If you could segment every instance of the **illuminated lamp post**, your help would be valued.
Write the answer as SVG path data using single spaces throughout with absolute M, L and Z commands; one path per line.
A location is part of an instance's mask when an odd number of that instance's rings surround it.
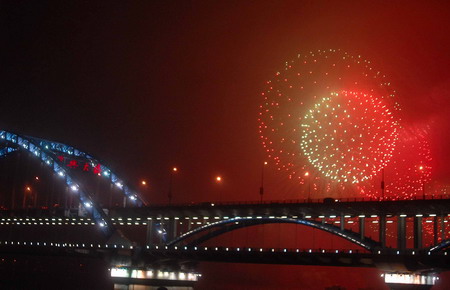
M 217 184 L 221 184 L 223 180 L 224 179 L 220 176 L 216 176 L 214 179 Z M 220 190 L 218 190 L 219 195 L 220 194 Z
M 307 177 L 308 179 L 308 202 L 310 202 L 311 186 L 311 178 L 309 177 L 310 173 L 308 171 L 304 173 L 304 177 Z
M 178 168 L 177 167 L 173 167 L 171 171 L 169 184 L 169 188 L 168 195 L 169 205 L 171 204 L 172 200 L 172 194 L 173 178 L 174 174 L 178 171 Z
M 420 164 L 419 169 L 422 173 L 421 175 L 422 191 L 423 198 L 425 201 L 425 175 L 424 177 L 425 173 L 425 168 L 422 164 L 421 166 Z
M 143 179 L 139 182 L 141 189 L 140 187 L 141 192 L 145 195 L 147 195 L 148 191 L 148 184 L 146 180 L 144 179 Z
M 22 208 L 24 209 L 26 208 L 26 204 L 27 194 L 29 194 L 31 198 L 32 190 L 30 186 L 26 186 L 25 189 L 23 199 L 23 204 Z
M 264 169 L 265 167 L 268 163 L 265 161 L 262 166 L 261 177 L 261 181 L 260 194 L 260 198 L 261 204 L 263 200 L 264 188 Z

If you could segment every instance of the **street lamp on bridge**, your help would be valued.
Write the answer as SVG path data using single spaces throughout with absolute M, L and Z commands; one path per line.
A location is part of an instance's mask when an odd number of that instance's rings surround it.
M 261 174 L 261 181 L 260 194 L 260 198 L 261 204 L 263 200 L 264 188 L 264 170 L 265 166 L 269 163 L 266 161 L 264 162 L 263 162 Z
M 173 177 L 176 172 L 178 172 L 178 168 L 177 167 L 173 167 L 170 174 L 169 188 L 168 195 L 169 204 L 171 204 L 172 198 L 172 191 L 173 181 Z
M 311 179 L 310 174 L 307 170 L 304 174 L 304 177 L 308 178 L 308 201 L 309 203 L 311 199 L 310 194 L 311 196 Z
M 421 165 L 420 164 L 419 169 L 421 173 L 421 179 L 422 191 L 423 199 L 425 199 L 425 172 L 426 174 L 425 169 L 426 169 L 425 166 Z
M 23 202 L 23 206 L 22 206 L 24 210 L 27 206 L 27 195 L 29 196 L 29 200 L 33 197 L 32 195 L 33 193 L 32 188 L 30 186 L 26 186 L 24 191 Z M 35 206 L 36 204 L 36 199 L 35 201 Z

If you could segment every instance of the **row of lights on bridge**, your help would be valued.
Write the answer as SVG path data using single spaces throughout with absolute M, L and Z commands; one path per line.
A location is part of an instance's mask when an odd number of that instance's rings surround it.
M 18 222 L 41 221 L 57 221 L 62 222 L 63 220 L 68 221 L 91 221 L 91 219 L 87 217 L 60 218 L 18 218 L 0 218 L 0 222 Z M 233 218 L 236 219 L 244 218 L 249 219 L 254 218 L 259 219 L 266 218 L 273 219 L 277 218 L 286 219 L 298 219 L 298 216 L 250 216 L 244 217 L 236 216 L 232 217 L 226 216 L 221 217 L 217 216 L 213 217 L 205 216 L 202 217 L 194 216 L 192 217 L 185 217 L 185 220 L 201 220 L 199 219 L 209 220 L 212 218 L 216 220 L 225 220 Z M 129 221 L 144 222 L 145 220 L 149 221 L 158 220 L 156 221 L 165 220 L 172 220 L 168 217 L 158 217 L 154 218 L 152 217 L 142 218 L 138 217 L 134 218 L 129 217 L 127 218 L 117 217 L 119 218 L 111 218 L 111 221 L 116 222 Z M 320 216 L 314 217 L 309 215 L 304 217 L 306 219 L 327 219 L 325 218 L 334 219 L 338 217 L 334 215 L 328 217 L 324 216 Z M 355 216 L 345 215 L 344 218 L 378 218 L 378 215 L 372 215 L 368 216 L 364 215 Z M 425 217 L 423 218 L 432 217 L 436 217 L 436 214 L 430 214 L 426 217 L 421 214 L 417 214 L 416 217 Z M 180 220 L 180 217 L 174 217 L 173 220 Z M 398 217 L 406 217 L 406 215 L 401 215 Z M 445 216 L 450 218 L 450 213 Z M 432 222 L 430 219 L 425 222 Z M 392 217 L 390 214 L 388 218 Z M 444 222 L 448 222 L 445 219 Z M 353 222 L 352 220 L 347 222 Z
M 323 249 L 318 250 L 314 249 L 307 249 L 267 248 L 241 248 L 219 247 L 206 247 L 190 246 L 192 247 L 184 246 L 179 247 L 177 246 L 157 246 L 159 245 L 152 246 L 146 245 L 145 250 L 172 251 L 172 250 L 179 251 L 208 251 L 243 252 L 274 252 L 281 253 L 328 254 L 339 254 L 343 253 L 354 254 L 365 253 L 365 251 L 353 250 L 338 250 L 332 249 L 327 250 Z M 0 241 L 0 246 L 42 247 L 65 248 L 80 248 L 103 249 L 127 249 L 132 250 L 136 247 L 130 245 L 114 244 L 103 244 L 81 243 L 46 242 L 4 241 Z M 385 250 L 379 250 L 375 253 L 381 256 L 381 254 L 410 255 L 416 255 L 416 250 L 398 250 L 392 251 L 390 248 Z M 435 254 L 447 256 L 449 252 L 445 251 L 441 253 L 428 251 L 427 255 Z
M 149 250 L 169 251 L 173 250 L 178 251 L 207 251 L 211 250 L 216 251 L 223 251 L 227 252 L 232 251 L 239 252 L 243 251 L 250 252 L 276 252 L 293 253 L 291 252 L 300 253 L 319 253 L 328 254 L 337 253 L 335 254 L 343 253 L 354 254 L 365 253 L 365 251 L 353 250 L 340 250 L 322 249 L 318 250 L 314 249 L 303 249 L 295 248 L 297 249 L 279 248 L 254 248 L 248 247 L 244 248 L 216 247 L 181 246 L 162 246 L 156 245 L 152 246 L 148 245 L 144 249 Z M 0 241 L 0 246 L 20 246 L 47 247 L 70 248 L 118 249 L 126 249 L 133 250 L 135 247 L 131 245 L 113 244 L 74 243 L 59 242 L 15 241 Z M 415 250 L 397 250 L 393 251 L 389 249 L 375 251 L 378 254 L 395 253 L 395 255 L 403 255 L 401 254 L 413 255 L 417 254 Z M 441 253 L 429 251 L 425 254 L 429 255 L 433 254 L 448 255 L 447 250 Z

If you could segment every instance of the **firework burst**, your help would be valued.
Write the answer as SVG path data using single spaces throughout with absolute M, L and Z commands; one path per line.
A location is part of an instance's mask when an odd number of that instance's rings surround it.
M 283 70 L 276 73 L 274 79 L 267 82 L 258 118 L 260 137 L 268 157 L 273 160 L 279 170 L 286 172 L 288 177 L 302 184 L 308 178 L 315 193 L 328 194 L 335 191 L 353 188 L 352 184 L 368 179 L 385 165 L 391 157 L 395 138 L 399 107 L 395 100 L 395 93 L 385 75 L 372 68 L 370 61 L 338 50 L 319 50 L 319 51 L 298 55 L 296 59 L 286 63 Z M 315 126 L 313 120 L 331 118 L 332 112 L 326 117 L 318 115 L 314 108 L 326 99 L 333 93 L 340 93 L 344 91 L 355 100 L 355 108 L 358 112 L 361 121 L 368 122 L 373 119 L 375 123 L 383 119 L 391 129 L 377 131 L 372 126 L 370 130 L 342 114 L 341 121 L 328 125 L 325 133 L 316 131 L 317 137 L 322 136 L 324 143 L 318 143 L 313 139 L 310 144 L 307 138 L 313 137 L 313 132 L 300 125 Z M 356 125 L 363 131 L 369 130 L 370 134 L 363 134 L 367 140 L 360 139 L 353 128 L 351 134 L 354 139 L 347 144 L 338 143 L 337 138 L 332 150 L 327 142 L 336 137 L 333 132 L 339 130 L 342 137 L 347 134 L 342 131 Z M 369 111 L 364 117 L 364 104 L 356 105 L 356 99 L 364 99 L 380 108 L 378 114 Z M 345 156 L 336 154 L 336 148 L 351 150 Z M 351 104 L 347 102 L 340 105 L 353 112 Z M 387 146 L 379 145 L 376 136 L 384 137 L 380 142 Z M 360 147 L 364 147 L 363 152 L 351 151 Z M 337 164 L 336 161 L 339 155 L 342 160 Z M 315 113 L 313 118 L 310 112 L 311 108 Z M 345 123 L 340 129 L 338 123 Z M 347 92 L 365 92 L 356 94 Z M 311 172 L 306 177 L 304 172 Z M 303 133 L 308 136 L 302 138 Z M 369 99 L 368 95 L 375 97 Z M 366 143 L 361 146 L 361 141 Z

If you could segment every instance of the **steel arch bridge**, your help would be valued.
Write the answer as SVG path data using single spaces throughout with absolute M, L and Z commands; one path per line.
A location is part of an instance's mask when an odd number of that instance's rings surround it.
M 126 198 L 133 206 L 143 206 L 145 204 L 136 191 L 132 190 L 130 186 L 107 166 L 91 155 L 72 146 L 61 143 L 34 137 L 22 135 L 2 130 L 0 130 L 0 158 L 20 150 L 28 152 L 33 156 L 48 166 L 48 168 L 57 174 L 73 192 L 77 194 L 81 205 L 91 216 L 107 237 L 113 236 L 115 229 L 109 217 L 102 209 L 98 203 L 94 201 L 91 195 L 89 195 L 84 187 L 70 171 L 66 169 L 63 162 L 57 157 L 61 155 L 78 159 L 88 163 L 92 166 L 99 169 L 99 174 L 106 178 L 110 183 L 115 185 Z
M 338 227 L 331 225 L 322 223 L 315 221 L 302 219 L 269 217 L 239 217 L 223 220 L 202 226 L 192 230 L 167 243 L 167 246 L 174 246 L 185 241 L 189 238 L 200 233 L 201 236 L 193 241 L 188 243 L 188 246 L 195 246 L 208 240 L 230 231 L 252 226 L 267 224 L 273 224 L 277 223 L 282 224 L 293 224 L 309 226 L 310 227 L 321 230 L 345 239 L 367 250 L 372 251 L 381 246 L 380 243 L 366 237 L 363 240 L 357 233 L 347 230 L 342 230 Z
M 120 191 L 131 206 L 140 207 L 145 206 L 144 202 L 134 190 L 121 178 L 106 165 L 93 156 L 72 146 L 61 143 L 1 130 L 0 131 L 0 158 L 19 151 L 27 152 L 41 162 L 67 185 L 70 190 L 78 196 L 80 204 L 107 237 L 111 237 L 116 231 L 115 227 L 109 216 L 93 198 L 77 178 L 58 157 L 63 156 L 89 163 L 93 167 L 100 168 L 101 176 L 113 185 Z M 329 224 L 307 219 L 282 218 L 263 216 L 254 216 L 250 217 L 235 217 L 208 224 L 189 231 L 179 236 L 175 236 L 167 245 L 172 246 L 184 243 L 191 245 L 196 245 L 230 231 L 256 225 L 279 223 L 286 223 L 303 225 L 318 229 L 343 238 L 370 251 L 382 247 L 379 242 L 363 236 L 362 234 L 343 229 Z M 450 239 L 442 239 L 440 243 L 436 243 L 427 249 L 431 252 L 438 252 L 450 247 Z M 196 234 L 201 237 L 195 238 Z

